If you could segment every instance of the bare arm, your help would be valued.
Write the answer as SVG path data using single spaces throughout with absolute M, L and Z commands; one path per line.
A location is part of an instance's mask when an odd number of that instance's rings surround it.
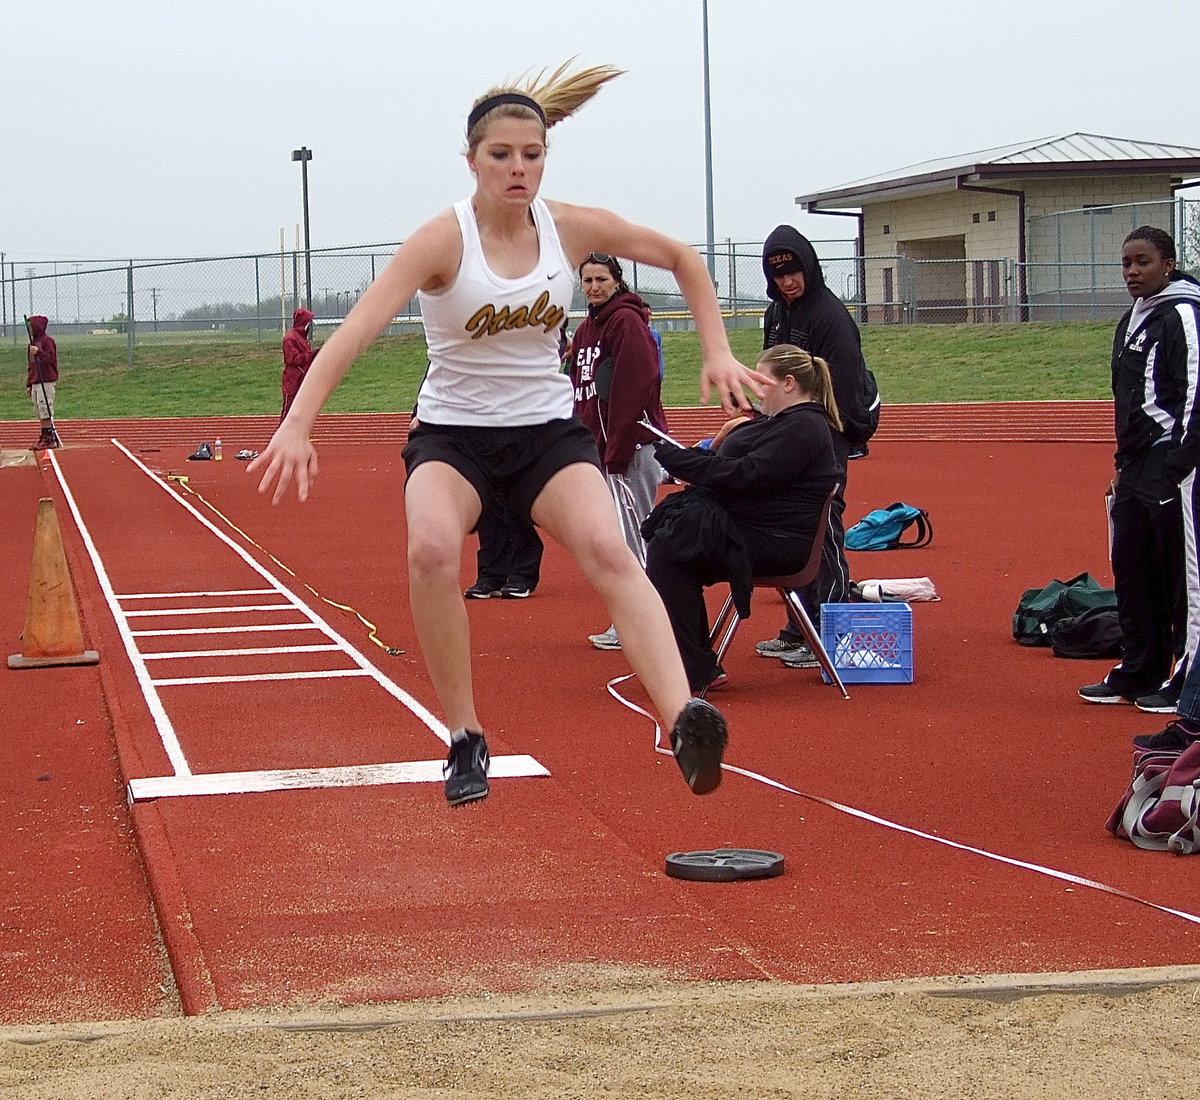
M 258 491 L 266 493 L 274 484 L 273 503 L 279 503 L 294 478 L 299 499 L 304 501 L 317 474 L 317 456 L 308 438 L 320 411 L 356 359 L 380 336 L 398 311 L 419 289 L 432 290 L 453 280 L 461 258 L 461 239 L 453 213 L 447 211 L 416 231 L 400 248 L 316 354 L 285 420 L 278 427 L 263 454 L 249 464 L 247 472 L 263 471 Z
M 742 364 L 733 356 L 710 277 L 703 260 L 695 249 L 651 229 L 629 223 L 610 211 L 549 202 L 565 250 L 575 268 L 590 251 L 601 251 L 668 270 L 673 274 L 694 318 L 701 344 L 703 359 L 700 387 L 701 400 L 706 404 L 714 390 L 726 413 L 732 416 L 739 410 L 751 410 L 746 388 L 761 398 L 767 379 Z

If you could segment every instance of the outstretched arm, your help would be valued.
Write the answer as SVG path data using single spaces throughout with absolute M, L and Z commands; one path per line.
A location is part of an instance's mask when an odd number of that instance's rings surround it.
M 760 398 L 769 381 L 742 364 L 733 356 L 710 276 L 703 260 L 695 249 L 654 230 L 630 223 L 610 211 L 551 202 L 550 206 L 565 249 L 575 268 L 590 251 L 601 251 L 668 270 L 673 274 L 695 321 L 702 348 L 703 364 L 700 382 L 700 399 L 706 404 L 714 392 L 728 415 L 732 416 L 739 410 L 749 411 L 751 407 L 746 389 Z
M 461 255 L 461 241 L 452 212 L 446 212 L 416 231 L 401 247 L 316 354 L 285 420 L 279 425 L 265 451 L 248 465 L 248 472 L 263 471 L 258 490 L 263 493 L 273 490 L 273 504 L 281 501 L 294 480 L 299 500 L 305 501 L 318 471 L 317 456 L 309 438 L 315 419 L 354 361 L 379 337 L 402 306 L 411 299 L 419 288 L 434 289 L 453 278 Z

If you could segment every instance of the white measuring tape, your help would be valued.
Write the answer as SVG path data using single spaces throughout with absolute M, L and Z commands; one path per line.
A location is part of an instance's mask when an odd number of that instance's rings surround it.
M 895 822 L 820 796 L 798 790 L 758 773 L 727 763 L 722 763 L 722 770 L 831 808 L 864 821 L 1012 866 L 1031 871 L 1075 885 L 1096 890 L 1131 901 L 1199 925 L 1200 916 L 1154 903 L 1115 887 L 1052 868 L 1006 856 L 939 836 Z M 610 694 L 625 706 L 651 720 L 655 729 L 654 752 L 672 756 L 671 750 L 662 746 L 662 728 L 652 714 L 620 694 L 616 686 L 633 677 L 632 673 L 610 680 L 606 686 Z

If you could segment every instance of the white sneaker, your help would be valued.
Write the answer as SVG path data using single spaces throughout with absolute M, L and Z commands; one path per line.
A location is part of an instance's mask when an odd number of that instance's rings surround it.
M 596 648 L 602 650 L 621 650 L 621 644 L 615 629 L 610 627 L 607 631 L 599 634 L 589 635 L 587 640 Z
M 799 669 L 820 668 L 820 661 L 806 643 L 798 643 L 795 647 L 786 652 L 779 655 L 782 666 L 790 668 Z
M 789 641 L 778 637 L 757 643 L 755 647 L 756 651 L 760 656 L 772 658 L 782 658 L 785 654 L 808 648 L 803 641 Z

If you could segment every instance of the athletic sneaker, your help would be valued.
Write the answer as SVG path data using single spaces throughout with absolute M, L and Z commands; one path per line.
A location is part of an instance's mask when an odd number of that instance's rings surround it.
M 446 799 L 452 807 L 488 797 L 489 789 L 487 774 L 489 755 L 486 740 L 482 734 L 468 731 L 465 737 L 452 741 L 444 769 Z
M 676 721 L 671 734 L 672 749 L 684 778 L 693 793 L 699 795 L 709 793 L 719 785 L 721 778 L 721 762 L 727 742 L 727 728 L 725 720 L 718 710 L 705 700 L 693 697 L 685 705 Z
M 621 644 L 615 629 L 611 628 L 603 633 L 598 634 L 588 635 L 588 641 L 596 648 L 602 650 L 621 650 Z
M 786 653 L 792 652 L 800 649 L 807 648 L 803 641 L 794 641 L 778 637 L 757 643 L 755 647 L 756 652 L 762 657 L 780 658 Z
M 194 453 L 188 456 L 188 460 L 203 461 L 213 459 L 213 452 L 210 446 L 207 442 L 202 442 Z
M 501 587 L 499 594 L 502 598 L 509 599 L 524 599 L 529 597 L 533 591 L 533 587 L 521 582 L 516 582 L 510 581 Z
M 781 662 L 785 667 L 797 669 L 820 668 L 820 661 L 806 643 L 800 643 L 797 647 L 780 655 Z
M 1179 694 L 1169 686 L 1154 693 L 1137 697 L 1134 701 L 1138 709 L 1150 713 L 1165 713 L 1170 714 L 1176 711 L 1179 700 Z
M 867 457 L 869 453 L 869 449 L 866 444 L 862 444 L 853 447 L 847 456 L 847 458 L 852 460 Z
M 1184 730 L 1179 722 L 1172 722 L 1161 731 L 1155 734 L 1137 736 L 1132 739 L 1135 746 L 1142 749 L 1159 750 L 1184 750 L 1200 739 L 1200 734 Z
M 728 685 L 729 678 L 725 671 L 719 665 L 715 671 L 714 676 L 707 686 L 706 691 L 711 691 L 720 689 Z
M 487 579 L 481 579 L 465 590 L 464 597 L 471 599 L 483 599 L 501 596 L 503 585 Z
M 1106 704 L 1131 704 L 1134 700 L 1122 695 L 1104 681 L 1098 683 L 1081 687 L 1078 692 L 1079 696 L 1089 703 Z

